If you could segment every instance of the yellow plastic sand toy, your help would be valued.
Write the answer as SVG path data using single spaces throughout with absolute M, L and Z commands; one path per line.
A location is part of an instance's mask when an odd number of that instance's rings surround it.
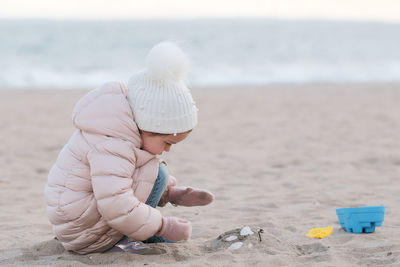
M 314 228 L 310 230 L 306 236 L 314 238 L 317 238 L 322 239 L 331 235 L 333 231 L 333 228 L 331 227 L 326 227 L 324 228 Z

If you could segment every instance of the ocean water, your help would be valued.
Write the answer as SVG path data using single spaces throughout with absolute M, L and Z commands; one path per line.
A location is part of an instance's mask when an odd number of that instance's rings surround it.
M 337 83 L 378 82 L 400 82 L 400 23 L 355 22 L 341 21 L 317 21 L 258 19 L 212 19 L 206 20 L 76 21 L 29 20 L 0 20 L 0 88 L 92 88 L 110 80 L 126 81 L 132 73 L 144 68 L 146 54 L 153 45 L 164 40 L 179 41 L 191 59 L 191 66 L 188 78 L 192 86 L 220 86 L 263 85 L 282 83 L 312 83 L 329 82 Z

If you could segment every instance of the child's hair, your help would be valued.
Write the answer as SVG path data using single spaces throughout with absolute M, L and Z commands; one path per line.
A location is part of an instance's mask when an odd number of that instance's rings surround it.
M 175 44 L 170 42 L 163 42 L 153 47 L 147 57 L 147 67 L 145 70 L 135 74 L 130 78 L 127 85 L 128 91 L 128 101 L 132 109 L 134 115 L 135 121 L 140 129 L 144 131 L 162 134 L 176 134 L 185 132 L 194 128 L 197 124 L 197 108 L 189 90 L 186 86 L 184 81 L 184 77 L 187 70 L 188 61 L 186 56 L 182 50 Z
M 139 129 L 139 132 L 142 134 L 144 132 L 150 136 L 167 136 L 172 135 L 176 136 L 178 134 L 182 134 L 189 133 L 193 130 L 192 129 L 182 133 L 172 133 L 174 134 L 166 133 L 157 133 L 153 132 L 143 131 Z

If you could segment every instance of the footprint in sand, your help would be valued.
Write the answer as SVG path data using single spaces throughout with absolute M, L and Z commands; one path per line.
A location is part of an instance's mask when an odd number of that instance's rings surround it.
M 300 256 L 313 254 L 316 253 L 322 253 L 328 251 L 329 247 L 325 246 L 320 243 L 316 242 L 315 242 L 311 244 L 296 245 L 297 254 Z

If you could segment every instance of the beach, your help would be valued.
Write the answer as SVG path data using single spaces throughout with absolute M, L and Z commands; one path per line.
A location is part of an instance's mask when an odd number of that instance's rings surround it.
M 170 171 L 177 179 L 179 184 L 209 189 L 216 197 L 211 205 L 203 207 L 175 207 L 169 204 L 160 210 L 164 216 L 177 216 L 190 220 L 194 226 L 191 240 L 182 243 L 150 245 L 164 253 L 158 255 L 138 255 L 123 253 L 79 255 L 65 251 L 55 238 L 47 218 L 43 193 L 49 171 L 61 149 L 74 131 L 71 119 L 72 107 L 88 90 L 0 90 L 1 127 L 0 162 L 0 266 L 40 266 L 44 265 L 65 266 L 105 265 L 110 266 L 310 266 L 400 266 L 400 258 L 400 84 L 367 84 L 329 84 L 275 85 L 260 87 L 193 88 L 192 92 L 199 110 L 199 124 L 187 140 L 175 146 L 165 156 Z M 335 212 L 337 208 L 368 205 L 386 205 L 385 221 L 372 234 L 351 234 L 341 229 Z M 248 226 L 255 231 L 263 229 L 261 242 L 257 233 L 244 240 L 241 249 L 229 250 L 216 239 L 228 231 Z M 323 239 L 315 239 L 305 236 L 311 228 L 333 226 L 333 234 Z

